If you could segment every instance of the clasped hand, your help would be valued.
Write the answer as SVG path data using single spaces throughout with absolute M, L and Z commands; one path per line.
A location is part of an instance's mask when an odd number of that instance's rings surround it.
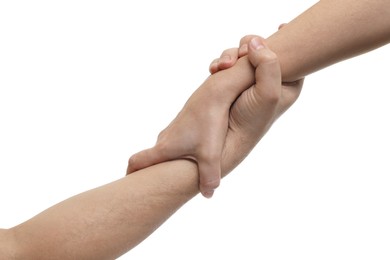
M 146 167 L 165 161 L 182 158 L 191 159 L 198 163 L 199 177 L 199 189 L 203 196 L 210 198 L 220 183 L 221 178 L 231 171 L 246 157 L 268 130 L 279 116 L 291 106 L 298 97 L 303 84 L 303 80 L 291 83 L 282 83 L 280 66 L 277 56 L 267 46 L 265 40 L 257 36 L 250 35 L 241 39 L 239 48 L 234 48 L 224 51 L 219 59 L 214 60 L 210 66 L 211 75 L 191 96 L 175 119 L 159 134 L 157 142 L 154 147 L 142 151 L 133 155 L 129 160 L 127 174 Z

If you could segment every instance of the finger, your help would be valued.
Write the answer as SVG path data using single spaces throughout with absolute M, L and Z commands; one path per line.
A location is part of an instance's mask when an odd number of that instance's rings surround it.
M 160 161 L 159 155 L 155 152 L 154 153 L 154 148 L 150 148 L 137 153 L 133 155 L 132 155 L 128 161 L 128 166 L 126 175 L 127 175 L 136 171 L 150 166 L 157 163 L 159 161 Z
M 248 54 L 248 44 L 244 44 L 240 46 L 238 52 L 238 56 L 241 57 L 242 57 Z
M 222 70 L 227 69 L 233 66 L 239 58 L 244 56 L 248 54 L 248 44 L 252 38 L 256 37 L 256 35 L 247 35 L 240 39 L 239 48 L 233 48 L 225 50 L 221 55 L 220 58 L 214 59 L 211 63 L 209 67 L 209 72 L 212 74 Z
M 242 46 L 246 44 L 246 45 L 250 43 L 249 42 L 255 37 L 259 37 L 256 35 L 247 35 L 243 37 L 240 40 L 239 46 L 241 47 Z
M 244 56 L 248 54 L 248 45 L 251 39 L 257 36 L 255 35 L 247 35 L 242 38 L 241 39 L 239 44 L 239 48 L 238 55 L 240 57 Z
M 200 191 L 203 196 L 207 198 L 211 198 L 213 195 L 216 188 L 220 185 L 221 173 L 221 169 L 220 160 L 210 160 L 206 161 L 201 161 L 198 163 L 199 177 L 200 175 L 199 183 L 200 181 L 199 187 Z
M 159 146 L 155 146 L 152 148 L 150 148 L 137 153 L 130 157 L 128 164 L 127 175 L 141 169 L 166 161 L 170 160 L 173 158 L 175 158 L 175 154 L 168 154 L 162 150 Z
M 278 30 L 282 29 L 287 23 L 283 23 L 279 25 Z
M 255 78 L 256 82 L 255 87 L 255 91 L 259 96 L 262 100 L 272 104 L 277 103 L 280 97 L 281 93 L 281 71 L 279 62 L 277 56 L 268 48 L 264 39 L 260 37 L 255 37 L 250 41 L 249 46 L 248 57 L 252 65 L 256 68 L 255 73 Z
M 225 50 L 221 55 L 221 56 L 218 62 L 218 70 L 223 70 L 232 67 L 236 62 L 238 58 L 238 48 L 232 48 Z
M 219 71 L 232 67 L 236 62 L 239 57 L 238 56 L 238 48 L 231 48 L 224 51 L 223 52 L 220 57 L 216 59 L 210 64 L 209 69 L 210 73 L 213 74 Z
M 218 73 L 218 64 L 219 58 L 215 59 L 211 62 L 211 63 L 209 67 L 209 72 L 212 74 L 216 73 L 217 71 Z

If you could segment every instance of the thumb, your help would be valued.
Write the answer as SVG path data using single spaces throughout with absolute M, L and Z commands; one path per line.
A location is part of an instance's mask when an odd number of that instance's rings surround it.
M 248 58 L 252 65 L 255 69 L 255 82 L 254 90 L 255 92 L 261 100 L 260 101 L 269 103 L 274 104 L 278 102 L 281 95 L 281 71 L 280 66 L 277 55 L 268 48 L 264 39 L 260 37 L 253 37 L 249 43 L 248 54 Z
M 203 160 L 198 162 L 199 176 L 200 176 L 199 183 L 200 181 L 199 187 L 200 191 L 205 198 L 210 198 L 214 195 L 214 190 L 220 185 L 221 173 L 221 167 L 220 160 L 211 160 L 205 161 Z

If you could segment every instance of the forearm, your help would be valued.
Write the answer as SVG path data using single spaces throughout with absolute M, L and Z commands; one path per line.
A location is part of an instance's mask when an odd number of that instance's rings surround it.
M 11 230 L 1 229 L 0 230 L 0 259 L 14 259 L 14 254 L 16 247 L 16 246 L 14 243 L 14 239 L 13 239 Z
M 371 1 L 369 0 L 322 0 L 290 22 L 281 29 L 267 39 L 269 46 L 279 57 L 284 81 L 294 81 L 316 71 L 343 60 L 353 57 L 384 45 L 390 41 L 390 1 L 386 0 Z
M 288 82 L 297 80 L 309 74 L 341 61 L 369 51 L 384 45 L 390 41 L 390 1 L 386 0 L 371 1 L 367 0 L 322 0 L 301 14 L 267 39 L 267 44 L 278 56 L 282 72 L 283 81 Z M 253 68 L 245 55 L 233 67 L 219 72 L 211 76 L 217 82 L 221 82 L 228 84 L 228 88 L 222 84 L 225 96 L 230 101 L 234 101 L 237 96 L 246 89 L 236 87 L 241 85 L 234 81 L 223 82 L 228 72 L 237 76 L 237 80 L 244 81 L 249 88 L 254 82 Z
M 128 251 L 147 237 L 178 209 L 198 192 L 198 176 L 196 164 L 186 160 L 162 163 L 139 171 L 119 180 L 103 186 L 80 194 L 62 202 L 48 209 L 40 214 L 12 229 L 17 247 L 18 257 L 22 259 L 112 259 Z

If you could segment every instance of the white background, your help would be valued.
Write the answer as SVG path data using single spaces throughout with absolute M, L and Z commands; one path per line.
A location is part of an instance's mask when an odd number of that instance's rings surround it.
M 226 48 L 237 46 L 239 39 L 246 34 L 257 34 L 267 37 L 275 31 L 280 23 L 289 21 L 316 2 L 311 0 L 291 1 L 157 1 L 0 1 L 0 227 L 12 227 L 65 198 L 123 177 L 129 155 L 154 144 L 157 135 L 175 116 L 189 96 L 208 77 L 208 64 Z M 341 63 L 308 76 L 300 99 L 275 125 L 244 163 L 225 179 L 212 200 L 206 200 L 198 196 L 186 205 L 145 241 L 121 258 L 126 259 L 390 259 L 390 220 L 389 109 L 389 81 L 390 47 L 386 46 L 368 54 Z

